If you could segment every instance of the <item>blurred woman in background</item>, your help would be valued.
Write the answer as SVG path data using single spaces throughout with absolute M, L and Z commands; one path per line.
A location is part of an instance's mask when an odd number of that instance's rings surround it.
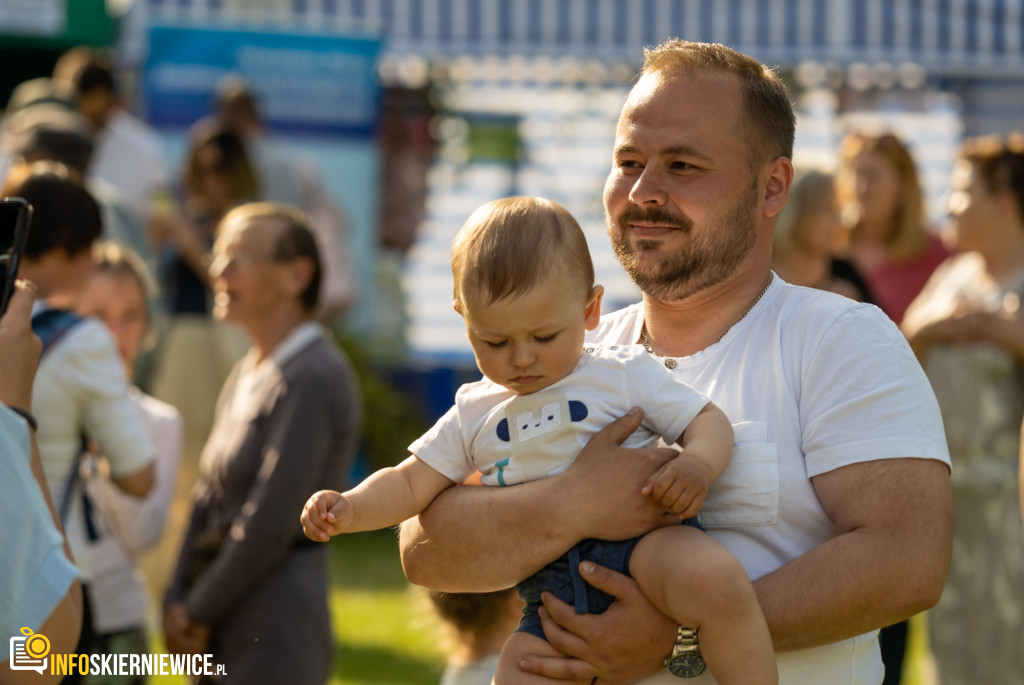
M 227 129 L 211 126 L 197 134 L 188 154 L 181 187 L 184 212 L 177 211 L 172 204 L 152 219 L 153 242 L 160 247 L 159 273 L 164 304 L 170 317 L 170 326 L 158 351 L 150 387 L 152 394 L 180 409 L 185 423 L 188 454 L 197 454 L 210 429 L 217 395 L 231 367 L 244 352 L 246 344 L 240 332 L 223 326 L 211 318 L 212 298 L 208 269 L 216 227 L 225 214 L 235 206 L 258 198 L 259 191 L 256 177 L 241 140 Z
M 166 290 L 164 294 L 170 313 L 191 313 L 207 315 L 210 311 L 208 257 L 218 223 L 229 210 L 238 204 L 258 199 L 259 191 L 255 173 L 241 141 L 236 134 L 224 128 L 210 127 L 198 135 L 189 151 L 182 180 L 182 198 L 185 216 L 166 216 L 158 218 L 154 226 L 161 243 L 171 249 L 165 250 L 161 275 Z
M 844 138 L 840 151 L 840 170 L 837 177 L 837 186 L 844 222 L 849 229 L 843 254 L 864 277 L 876 304 L 898 325 L 907 307 L 920 291 L 936 267 L 950 255 L 939 237 L 928 230 L 921 186 L 913 158 L 902 142 L 893 134 L 869 135 L 854 133 Z
M 182 444 L 182 421 L 177 410 L 131 386 L 128 392 L 154 445 L 156 457 L 153 488 L 143 497 L 134 497 L 121 492 L 98 462 L 85 486 L 98 513 L 97 523 L 105 532 L 93 546 L 94 580 L 90 587 L 93 600 L 94 622 L 104 654 L 137 654 L 150 652 L 145 627 L 149 616 L 150 598 L 138 561 L 139 554 L 158 543 L 162 536 L 175 487 Z M 150 317 L 148 304 L 152 293 L 151 277 L 137 254 L 115 243 L 102 243 L 93 248 L 94 270 L 82 293 L 78 306 L 79 314 L 100 319 L 113 334 L 128 380 L 148 336 Z M 84 683 L 141 683 L 145 678 L 117 678 L 89 675 Z
M 163 625 L 168 649 L 175 653 L 212 654 L 214 662 L 227 668 L 219 684 L 290 683 L 317 685 L 326 682 L 330 671 L 332 644 L 328 605 L 328 546 L 306 540 L 297 518 L 311 492 L 344 486 L 352 464 L 363 408 L 354 371 L 329 332 L 312 319 L 318 305 L 322 268 L 315 239 L 305 216 L 295 208 L 268 203 L 252 203 L 233 209 L 222 221 L 209 272 L 215 289 L 215 317 L 243 329 L 252 347 L 234 367 L 219 397 L 213 428 L 202 454 L 189 525 L 165 600 Z
M 873 302 L 867 284 L 850 262 L 833 256 L 833 248 L 841 227 L 833 178 L 830 174 L 818 170 L 805 169 L 796 171 L 787 204 L 777 217 L 772 243 L 772 269 L 784 280 L 793 284 L 834 292 L 858 301 Z
M 1019 506 L 1018 461 L 1024 405 L 1024 320 L 1019 309 L 1024 294 L 1024 136 L 967 140 L 954 167 L 950 204 L 953 239 L 961 253 L 942 265 L 907 311 L 902 327 L 932 384 L 942 412 L 953 468 L 954 543 L 952 561 L 942 599 L 929 615 L 931 641 L 943 685 L 1007 685 L 1024 683 L 1024 650 L 1020 649 L 1024 626 L 1024 533 Z

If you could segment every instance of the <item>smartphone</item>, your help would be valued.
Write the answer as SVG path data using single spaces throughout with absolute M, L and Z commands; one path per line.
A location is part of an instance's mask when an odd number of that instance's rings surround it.
M 13 293 L 21 259 L 25 247 L 32 214 L 32 207 L 25 199 L 16 197 L 0 198 L 0 316 L 5 312 L 10 298 Z

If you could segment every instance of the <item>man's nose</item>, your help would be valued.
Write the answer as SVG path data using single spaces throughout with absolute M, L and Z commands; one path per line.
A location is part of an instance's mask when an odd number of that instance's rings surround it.
M 661 174 L 656 167 L 648 166 L 643 171 L 630 189 L 629 198 L 632 203 L 638 205 L 652 205 L 661 206 L 667 203 L 667 195 Z

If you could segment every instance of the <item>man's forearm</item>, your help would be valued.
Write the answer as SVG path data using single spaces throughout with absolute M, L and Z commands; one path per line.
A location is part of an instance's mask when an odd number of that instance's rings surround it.
M 844 640 L 905 619 L 934 605 L 938 596 L 914 586 L 916 580 L 891 574 L 869 562 L 879 550 L 873 549 L 880 541 L 858 539 L 858 533 L 850 533 L 823 545 L 753 583 L 767 621 L 777 652 L 809 648 Z
M 457 486 L 443 491 L 421 515 L 402 524 L 400 534 L 400 547 L 404 571 L 411 582 L 438 590 L 450 592 L 483 592 L 499 590 L 514 585 L 562 554 L 578 540 L 572 536 L 571 525 L 558 525 L 562 507 L 556 492 L 556 479 L 551 478 L 506 488 L 469 486 Z
M 913 472 L 917 483 L 903 485 L 904 501 L 894 506 L 898 511 L 889 526 L 860 525 L 839 527 L 848 531 L 824 543 L 753 583 L 778 651 L 802 649 L 831 643 L 865 633 L 907 618 L 934 605 L 941 594 L 949 562 L 951 542 L 951 509 L 947 468 L 941 463 L 922 460 L 895 460 L 915 464 Z M 893 501 L 898 495 L 899 487 L 890 486 L 886 499 Z M 903 480 L 893 476 L 893 484 Z
M 641 493 L 644 484 L 659 468 L 679 455 L 673 448 L 628 449 L 619 446 L 639 425 L 643 413 L 637 410 L 615 420 L 591 438 L 568 470 L 556 476 L 510 487 L 456 486 L 441 493 L 418 519 L 412 519 L 401 526 L 400 545 L 405 573 L 411 582 L 437 590 L 452 592 L 485 592 L 511 587 L 558 557 L 583 538 L 596 537 L 612 540 L 622 540 L 641 535 L 661 525 L 678 524 L 678 518 L 666 513 L 661 506 Z

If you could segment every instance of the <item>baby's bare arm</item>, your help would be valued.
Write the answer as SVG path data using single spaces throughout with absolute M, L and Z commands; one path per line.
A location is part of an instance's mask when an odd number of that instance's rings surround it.
M 724 413 L 710 402 L 691 422 L 677 442 L 683 449 L 679 457 L 664 465 L 648 482 L 642 491 L 672 512 L 684 518 L 689 518 L 697 514 L 704 503 L 709 486 L 725 469 L 731 457 L 733 442 L 732 427 Z
M 704 463 L 709 468 L 711 476 L 709 483 L 717 479 L 728 465 L 731 458 L 734 440 L 733 430 L 730 422 L 722 410 L 712 403 L 708 403 L 691 422 L 677 442 L 683 448 L 684 452 Z
M 379 470 L 356 487 L 343 493 L 332 491 L 318 491 L 307 501 L 300 518 L 306 535 L 312 539 L 322 541 L 340 533 L 374 530 L 395 525 L 423 511 L 439 493 L 451 486 L 453 482 L 416 457 L 412 456 L 397 466 Z

